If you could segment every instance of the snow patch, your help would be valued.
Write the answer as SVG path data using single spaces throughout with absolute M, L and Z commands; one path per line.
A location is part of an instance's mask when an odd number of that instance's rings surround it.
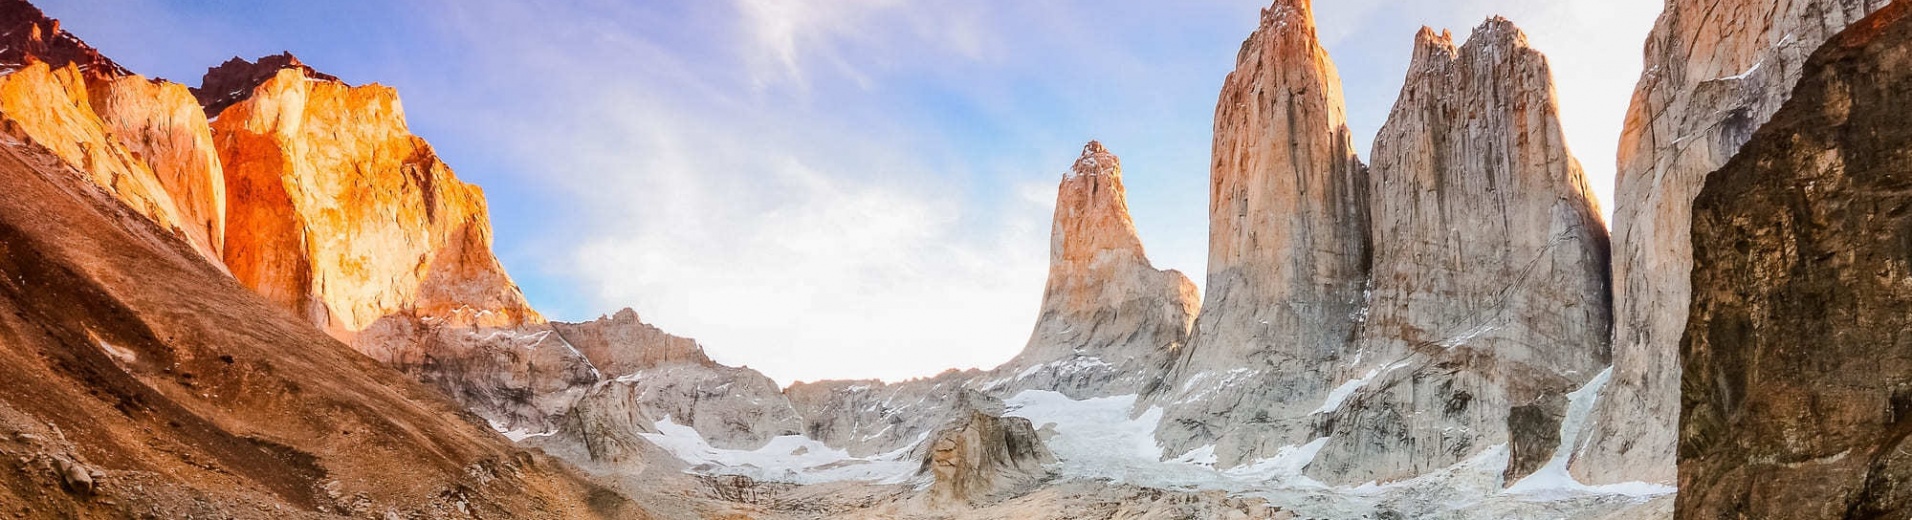
M 1445 348 L 1450 349 L 1467 344 L 1480 337 L 1501 328 L 1492 321 L 1489 321 L 1465 331 L 1453 337 L 1447 339 L 1440 342 L 1439 345 Z
M 1714 81 L 1733 81 L 1746 79 L 1760 69 L 1763 64 L 1763 61 L 1754 64 L 1747 70 L 1737 75 L 1720 78 Z
M 1139 396 L 1130 395 L 1076 401 L 1058 392 L 1029 390 L 1005 400 L 1008 416 L 1028 418 L 1037 429 L 1051 428 L 1056 434 L 1045 442 L 1061 463 L 1059 470 L 1065 476 L 1104 479 L 1143 486 L 1176 489 L 1213 489 L 1239 491 L 1274 485 L 1320 486 L 1300 473 L 1328 441 L 1324 438 L 1304 445 L 1281 448 L 1274 457 L 1229 470 L 1218 470 L 1215 446 L 1204 446 L 1171 460 L 1162 460 L 1163 449 L 1153 435 L 1165 412 L 1155 405 L 1131 417 Z
M 1578 390 L 1568 394 L 1569 402 L 1566 419 L 1562 420 L 1559 446 L 1549 462 L 1534 473 L 1508 487 L 1504 492 L 1510 495 L 1517 495 L 1540 500 L 1556 500 L 1582 495 L 1621 495 L 1639 498 L 1649 498 L 1676 492 L 1674 487 L 1642 482 L 1635 482 L 1590 486 L 1578 482 L 1568 471 L 1568 463 L 1579 442 L 1582 431 L 1591 414 L 1599 392 L 1610 381 L 1613 369 L 1609 367 Z
M 1364 376 L 1349 381 L 1332 390 L 1323 405 L 1311 413 L 1316 414 L 1324 414 L 1336 412 L 1349 397 L 1380 375 L 1390 372 L 1405 365 L 1405 361 L 1370 370 Z
M 556 431 L 544 432 L 534 432 L 528 429 L 512 429 L 494 420 L 487 419 L 487 423 L 496 431 L 515 443 L 522 442 L 527 439 L 539 437 L 548 437 L 556 434 Z
M 713 447 L 692 427 L 675 423 L 672 418 L 668 417 L 655 423 L 656 432 L 638 434 L 693 467 L 689 471 L 699 473 L 746 476 L 759 481 L 805 484 L 844 481 L 869 481 L 887 484 L 903 483 L 914 476 L 920 464 L 906 459 L 914 445 L 891 452 L 865 458 L 853 457 L 847 451 L 836 449 L 804 436 L 792 435 L 773 438 L 763 447 L 753 450 L 733 450 Z M 927 432 L 917 442 L 927 439 Z

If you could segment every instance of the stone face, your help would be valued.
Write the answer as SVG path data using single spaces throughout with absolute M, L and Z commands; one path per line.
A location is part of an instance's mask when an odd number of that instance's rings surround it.
M 773 380 L 749 368 L 687 364 L 681 363 L 661 366 L 607 381 L 592 388 L 575 406 L 574 413 L 594 432 L 619 431 L 658 432 L 656 424 L 665 420 L 694 428 L 715 448 L 749 450 L 760 448 L 775 437 L 801 434 L 801 419 Z
M 880 381 L 828 381 L 813 383 L 796 383 L 785 389 L 785 394 L 803 421 L 803 434 L 831 446 L 846 450 L 853 456 L 863 457 L 916 447 L 931 433 L 962 416 L 964 409 L 960 401 L 974 382 L 984 375 L 979 371 L 948 370 L 934 377 L 886 384 Z
M 1709 177 L 1693 208 L 1693 304 L 1680 352 L 1682 361 L 1678 516 L 1682 518 L 1762 518 L 1789 519 L 1902 518 L 1912 515 L 1912 447 L 1906 418 L 1912 409 L 1912 279 L 1912 135 L 1905 108 L 1912 105 L 1912 6 L 1899 1 L 1852 25 L 1812 55 L 1790 100 L 1745 145 L 1742 152 Z
M 342 82 L 339 78 L 321 72 L 305 64 L 288 52 L 277 55 L 264 56 L 253 62 L 235 57 L 216 67 L 211 68 L 202 79 L 202 86 L 190 90 L 208 117 L 216 117 L 231 105 L 249 98 L 260 85 L 272 80 L 283 70 L 296 70 L 307 78 L 321 81 Z
M 243 284 L 373 358 L 440 388 L 501 429 L 545 433 L 601 374 L 531 308 L 491 251 L 491 229 L 482 191 L 459 180 L 423 139 L 410 133 L 395 91 L 376 85 L 354 87 L 314 72 L 287 55 L 248 65 L 229 63 L 208 72 L 207 86 L 255 85 L 221 112 L 212 127 L 226 177 L 228 221 L 224 257 L 229 270 Z
M 1120 160 L 1098 142 L 1090 142 L 1060 185 L 1052 232 L 1051 264 L 1039 320 L 1025 349 L 1015 359 L 996 369 L 991 389 L 1008 395 L 1023 389 L 1055 390 L 1079 399 L 1138 393 L 1161 377 L 1168 355 L 1186 340 L 1200 301 L 1194 284 L 1179 272 L 1158 270 L 1149 263 L 1128 210 Z
M 1677 344 L 1687 322 L 1692 251 L 1690 232 L 1691 204 L 1708 174 L 1723 165 L 1784 102 L 1800 76 L 1805 57 L 1844 26 L 1889 3 L 1884 0 L 1672 0 L 1647 41 L 1646 70 L 1636 90 L 1621 142 L 1613 228 L 1614 311 L 1614 377 L 1605 389 L 1586 436 L 1589 440 L 1573 460 L 1573 475 L 1589 484 L 1637 481 L 1674 482 L 1674 450 L 1680 374 Z
M 459 180 L 423 140 L 409 133 L 396 92 L 381 86 L 352 87 L 339 82 L 307 77 L 299 68 L 286 68 L 258 86 L 247 99 L 223 111 L 213 127 L 227 175 L 229 222 L 225 262 L 242 282 L 339 337 L 347 338 L 381 318 L 401 312 L 488 327 L 509 327 L 540 321 L 490 252 L 491 232 L 481 190 Z
M 74 36 L 60 30 L 59 24 L 25 1 L 0 1 L 0 67 L 7 73 L 0 83 L 0 121 L 6 121 L 8 134 L 43 145 L 162 227 L 182 236 L 206 257 L 218 261 L 224 225 L 223 180 L 205 117 L 198 113 L 197 105 L 181 85 L 135 76 Z
M 1368 265 L 1367 171 L 1356 156 L 1345 120 L 1339 76 L 1316 36 L 1309 0 L 1281 0 L 1262 12 L 1261 26 L 1243 43 L 1236 67 L 1224 83 L 1216 113 L 1211 189 L 1210 254 L 1207 291 L 1191 340 L 1175 356 L 1169 378 L 1150 395 L 1167 407 L 1157 436 L 1171 457 L 1212 443 L 1223 466 L 1272 455 L 1280 448 L 1309 442 L 1313 437 L 1309 416 L 1330 389 L 1327 366 L 1347 353 L 1356 335 Z
M 973 395 L 966 399 L 960 418 L 936 432 L 925 446 L 920 473 L 934 477 L 927 494 L 931 503 L 967 505 L 1004 494 L 1026 491 L 1049 473 L 1046 467 L 1057 461 L 1038 436 L 1031 422 L 1027 418 L 1001 416 L 1001 411 L 967 404 L 969 400 L 988 400 L 982 397 Z M 995 407 L 1000 408 L 1001 402 L 994 402 Z
M 207 198 L 219 193 L 219 166 L 216 157 L 210 156 L 210 135 L 204 132 L 205 119 L 183 116 L 182 110 L 196 110 L 190 100 L 177 97 L 178 90 L 169 84 L 151 83 L 136 76 L 103 77 L 88 74 L 71 64 L 54 68 L 43 62 L 34 61 L 0 78 L 0 121 L 4 121 L 6 133 L 17 139 L 38 143 L 164 229 L 179 235 L 211 259 L 219 248 L 211 240 L 218 234 L 221 204 Z
M 457 517 L 461 509 L 519 518 L 646 518 L 647 514 L 547 457 L 517 450 L 439 394 L 371 361 L 316 329 L 261 302 L 178 236 L 156 226 L 57 155 L 33 143 L 8 141 L 0 153 L 0 309 L 0 420 L 0 451 L 10 468 L 0 472 L 0 499 L 11 515 L 28 518 L 347 517 Z M 53 463 L 44 470 L 15 462 L 19 457 Z
M 106 57 L 77 37 L 62 30 L 58 20 L 47 18 L 43 12 L 26 0 L 0 0 L 0 68 L 7 72 L 18 70 L 33 62 L 46 63 L 57 69 L 72 64 L 87 78 L 109 78 L 130 75 L 128 70 Z
M 179 226 L 190 242 L 210 259 L 220 261 L 223 253 L 226 212 L 225 181 L 218 151 L 214 144 L 209 123 L 185 85 L 163 81 L 150 81 L 135 75 L 89 81 L 89 98 L 94 111 L 106 125 L 106 130 L 134 157 L 148 165 L 178 212 Z
M 1607 364 L 1610 319 L 1607 269 L 1608 239 L 1597 205 L 1577 161 L 1568 153 L 1560 126 L 1549 65 L 1511 22 L 1496 17 L 1477 27 L 1465 45 L 1457 48 L 1449 34 L 1422 29 L 1401 95 L 1375 142 L 1369 183 L 1373 264 L 1369 302 L 1358 352 L 1337 367 L 1348 393 L 1321 405 L 1331 439 L 1309 468 L 1310 475 L 1327 482 L 1350 484 L 1401 479 L 1448 467 L 1499 444 L 1517 447 L 1515 464 L 1507 469 L 1508 482 L 1524 476 L 1553 455 L 1567 401 L 1563 396 L 1585 384 Z
M 671 335 L 654 326 L 644 323 L 632 309 L 625 308 L 611 316 L 602 317 L 594 322 L 578 323 L 552 322 L 553 328 L 607 377 L 616 378 L 667 365 L 686 364 L 713 367 L 718 365 L 705 354 L 702 346 L 692 339 Z

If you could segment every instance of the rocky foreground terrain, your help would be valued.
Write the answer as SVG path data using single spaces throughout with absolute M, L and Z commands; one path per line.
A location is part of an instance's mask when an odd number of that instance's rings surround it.
M 486 199 L 409 129 L 397 91 L 330 76 L 288 54 L 218 64 L 194 87 L 137 76 L 20 0 L 0 0 L 0 371 L 0 517 L 68 518 L 1440 518 L 1901 518 L 1912 512 L 1905 447 L 1912 264 L 1905 182 L 1912 27 L 1904 4 L 1877 0 L 1671 0 L 1646 46 L 1647 67 L 1628 118 L 1612 237 L 1560 126 L 1552 68 L 1511 20 L 1489 18 L 1464 39 L 1428 28 L 1415 35 L 1403 88 L 1366 161 L 1355 152 L 1338 77 L 1306 0 L 1275 0 L 1243 44 L 1217 101 L 1211 182 L 1209 292 L 1150 262 L 1129 214 L 1121 159 L 1093 140 L 1061 173 L 1041 315 L 1023 352 L 1001 366 L 907 381 L 821 381 L 782 386 L 754 370 L 715 363 L 699 343 L 647 324 L 630 308 L 583 323 L 550 322 L 531 307 L 493 253 Z
M 1801 82 L 1788 100 L 1725 167 L 1709 177 L 1693 208 L 1694 263 L 1692 316 L 1679 351 L 1684 371 L 1680 439 L 1680 515 L 1692 518 L 1898 518 L 1912 516 L 1912 431 L 1906 418 L 1912 411 L 1912 313 L 1912 135 L 1904 118 L 1912 90 L 1912 4 L 1900 2 L 1886 7 L 1835 37 L 1801 64 Z

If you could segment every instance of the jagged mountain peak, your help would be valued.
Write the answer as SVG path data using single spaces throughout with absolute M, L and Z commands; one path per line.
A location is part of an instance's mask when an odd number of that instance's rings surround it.
M 1451 31 L 1444 29 L 1437 31 L 1430 27 L 1422 27 L 1415 37 L 1415 49 L 1412 60 L 1411 71 L 1420 69 L 1435 58 L 1448 62 L 1457 59 L 1463 54 L 1492 54 L 1510 51 L 1531 51 L 1525 32 L 1509 19 L 1496 15 L 1488 18 L 1474 28 L 1465 43 L 1457 44 Z M 1532 52 L 1534 56 L 1539 56 L 1539 52 Z
M 1291 57 L 1306 63 L 1326 63 L 1325 57 L 1316 57 L 1324 53 L 1319 43 L 1310 0 L 1277 0 L 1273 5 L 1262 10 L 1260 26 L 1244 41 L 1237 57 L 1238 69 L 1258 56 L 1274 55 Z
M 75 64 L 87 76 L 108 78 L 132 75 L 127 70 L 75 36 L 62 30 L 59 20 L 49 18 L 39 9 L 25 0 L 0 0 L 0 68 L 16 70 L 32 62 L 43 62 L 57 68 Z
M 1422 26 L 1416 36 L 1416 48 L 1452 49 L 1454 47 L 1452 30 L 1445 29 L 1437 30 L 1429 26 Z
M 344 83 L 338 77 L 321 72 L 306 64 L 288 51 L 280 54 L 264 56 L 252 62 L 236 56 L 218 66 L 210 68 L 202 79 L 201 86 L 192 89 L 193 94 L 205 108 L 208 117 L 215 117 L 226 108 L 250 97 L 254 89 L 273 78 L 282 70 L 297 70 L 309 79 Z
M 1070 173 L 1065 175 L 1065 179 L 1073 178 L 1077 176 L 1091 176 L 1100 175 L 1119 176 L 1121 172 L 1119 158 L 1110 152 L 1099 141 L 1091 140 L 1083 148 L 1082 154 L 1073 166 Z
M 1277 0 L 1269 7 L 1262 9 L 1261 18 L 1263 27 L 1274 25 L 1283 25 L 1291 21 L 1301 21 L 1311 28 L 1313 27 L 1312 0 Z

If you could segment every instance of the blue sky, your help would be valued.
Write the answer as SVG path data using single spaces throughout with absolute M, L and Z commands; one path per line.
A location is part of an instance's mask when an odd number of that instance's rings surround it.
M 1215 95 L 1266 0 L 667 0 L 477 1 L 39 0 L 63 25 L 133 70 L 194 85 L 206 68 L 238 55 L 249 58 L 286 51 L 351 83 L 384 83 L 400 90 L 413 131 L 429 140 L 462 177 L 487 189 L 501 257 L 537 307 L 555 319 L 585 320 L 628 306 L 666 330 L 700 339 L 719 361 L 756 367 L 782 382 L 828 378 L 904 378 L 1005 362 L 1026 340 L 1042 293 L 1055 184 L 1087 139 L 1100 139 L 1123 159 L 1132 210 L 1153 261 L 1200 279 L 1206 262 L 1208 165 Z M 1511 17 L 1553 61 L 1569 140 L 1605 202 L 1610 200 L 1615 143 L 1639 67 L 1642 44 L 1661 3 L 1653 0 L 1338 0 L 1316 2 L 1322 36 L 1341 71 L 1358 148 L 1366 150 L 1399 90 L 1416 28 L 1451 27 L 1459 38 L 1490 14 Z

